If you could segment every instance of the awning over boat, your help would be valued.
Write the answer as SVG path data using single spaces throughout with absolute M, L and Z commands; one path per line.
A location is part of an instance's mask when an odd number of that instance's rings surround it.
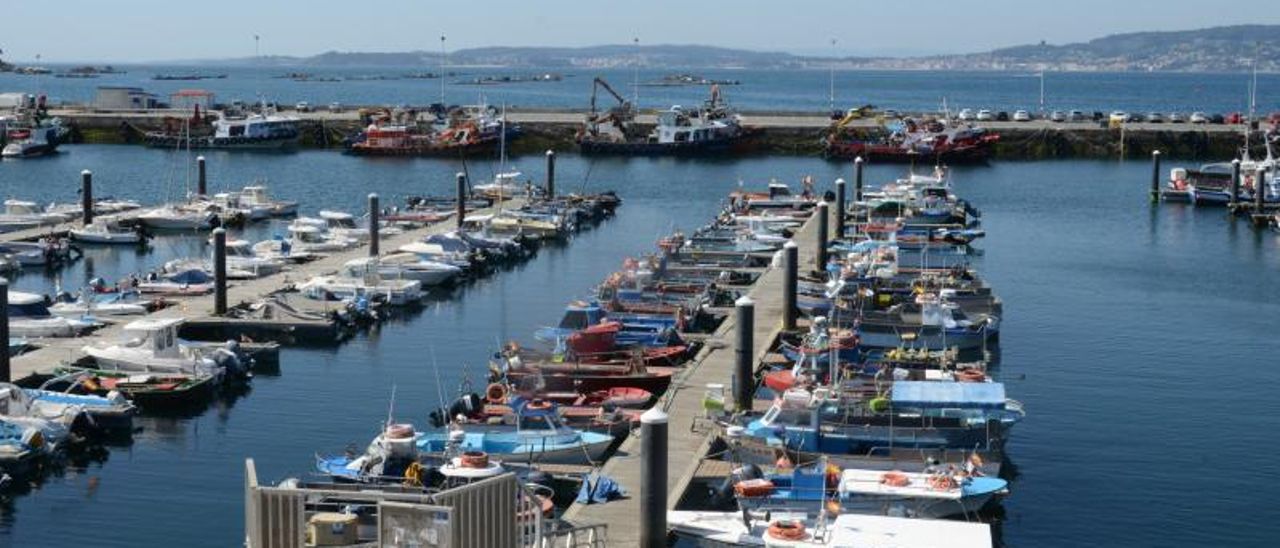
M 1005 406 L 1006 398 L 1003 383 L 991 382 L 987 383 L 919 381 L 898 381 L 893 384 L 891 402 L 896 406 L 930 408 L 972 408 L 999 409 Z

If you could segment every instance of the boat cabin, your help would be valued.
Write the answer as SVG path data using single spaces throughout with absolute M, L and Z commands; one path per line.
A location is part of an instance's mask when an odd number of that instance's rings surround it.
M 178 343 L 178 331 L 184 320 L 180 318 L 146 318 L 131 322 L 123 327 L 122 334 L 125 341 L 122 346 L 142 350 L 150 351 L 153 356 L 160 357 L 171 357 L 176 358 L 181 356 Z
M 564 330 L 570 330 L 577 331 L 600 323 L 606 319 L 604 311 L 598 305 L 583 303 L 573 303 L 566 307 L 565 313 L 558 327 Z
M 254 114 L 242 119 L 219 118 L 215 123 L 215 138 L 279 139 L 290 139 L 298 136 L 297 119 L 273 115 L 265 116 L 258 114 Z
M 48 308 L 48 304 L 42 295 L 35 294 L 24 292 L 11 290 L 8 294 L 8 313 L 10 318 L 48 318 L 52 316 Z
M 324 220 L 329 229 L 355 229 L 359 228 L 355 222 L 354 218 L 351 214 L 343 212 L 325 210 L 319 212 L 319 217 Z
M 300 243 L 317 244 L 328 243 L 324 233 L 318 227 L 307 225 L 292 225 L 288 228 L 291 238 Z

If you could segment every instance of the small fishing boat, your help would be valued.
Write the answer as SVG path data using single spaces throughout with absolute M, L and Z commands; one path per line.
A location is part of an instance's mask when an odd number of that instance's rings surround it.
M 439 453 L 454 445 L 460 451 L 480 452 L 503 461 L 560 464 L 589 464 L 599 462 L 613 441 L 613 435 L 579 431 L 563 425 L 553 405 L 549 402 L 535 400 L 513 404 L 516 415 L 516 423 L 513 430 L 471 432 L 464 429 L 451 429 L 420 433 L 416 443 L 420 452 Z
M 40 295 L 11 290 L 8 295 L 9 332 L 12 337 L 73 337 L 78 336 L 96 327 L 101 327 L 101 323 L 87 317 L 69 318 L 52 315 L 45 298 Z
M 74 377 L 74 385 L 67 383 L 67 388 L 101 396 L 109 396 L 113 392 L 121 394 L 132 403 L 145 410 L 164 410 L 196 407 L 209 401 L 216 391 L 218 377 L 210 374 L 151 373 L 69 366 L 55 369 L 55 373 L 65 377 Z
M 167 205 L 143 212 L 137 216 L 138 221 L 148 228 L 159 230 L 207 230 L 212 229 L 215 223 L 216 215 L 208 210 L 194 210 Z
M 73 319 L 89 316 L 97 317 L 146 315 L 154 304 L 150 301 L 141 298 L 140 292 L 131 290 L 106 293 L 95 293 L 87 290 L 80 292 L 78 297 L 72 299 L 70 295 L 65 294 L 61 295 L 57 302 L 49 307 L 50 312 L 57 316 Z
M 39 416 L 48 417 L 66 417 L 70 420 L 82 413 L 91 419 L 87 426 L 100 433 L 108 435 L 127 434 L 133 431 L 133 418 L 136 414 L 136 408 L 119 393 L 113 393 L 105 397 L 69 393 L 33 388 L 23 388 L 7 383 L 0 383 L 0 406 L 9 409 L 20 406 Z M 0 414 L 7 414 L 6 409 L 0 409 Z
M 122 344 L 101 344 L 84 346 L 81 350 L 96 362 L 98 368 L 137 372 L 197 375 L 209 375 L 219 378 L 236 378 L 248 375 L 248 365 L 241 361 L 234 342 L 212 349 L 182 345 L 178 338 L 178 330 L 185 321 L 181 318 L 145 318 L 131 322 L 122 328 Z
M 934 548 L 941 546 L 960 548 L 990 548 L 992 544 L 991 528 L 988 524 L 943 520 L 918 520 L 905 518 L 855 514 L 843 514 L 833 517 L 823 514 L 816 504 L 812 512 L 753 512 L 667 511 L 667 524 L 678 537 L 699 546 L 758 546 L 798 548 L 843 548 L 864 546 L 906 548 Z
M 201 266 L 157 274 L 153 273 L 148 280 L 138 283 L 137 288 L 141 293 L 171 296 L 187 296 L 208 294 L 214 290 L 214 278 Z
M 125 245 L 131 245 L 140 243 L 144 241 L 142 234 L 135 230 L 128 230 L 116 229 L 106 224 L 98 223 L 93 223 L 80 228 L 76 228 L 69 231 L 70 238 L 75 241 L 92 244 Z
M 6 420 L 0 416 L 0 471 L 11 476 L 22 477 L 31 471 L 45 454 L 47 449 L 43 435 L 39 429 L 34 428 Z
M 81 251 L 63 238 L 45 238 L 38 242 L 0 242 L 0 253 L 9 257 L 24 267 L 39 266 L 49 267 L 67 264 L 82 256 Z
M 417 280 L 403 279 L 383 279 L 375 269 L 361 273 L 360 277 L 354 277 L 352 272 L 334 276 L 317 276 L 297 286 L 297 290 L 308 298 L 329 301 L 336 301 L 363 298 L 385 302 L 394 306 L 403 306 L 420 302 L 423 296 L 422 283 Z
M 463 270 L 457 266 L 437 261 L 426 260 L 415 254 L 409 253 L 397 253 L 388 256 L 353 259 L 344 264 L 343 271 L 350 276 L 360 276 L 369 271 L 376 271 L 381 278 L 391 279 L 417 280 L 424 286 L 436 286 L 447 282 L 462 274 Z
M 240 203 L 249 207 L 264 208 L 272 217 L 284 217 L 296 215 L 298 210 L 299 204 L 295 201 L 278 200 L 271 198 L 265 185 L 250 185 L 243 188 L 239 194 Z

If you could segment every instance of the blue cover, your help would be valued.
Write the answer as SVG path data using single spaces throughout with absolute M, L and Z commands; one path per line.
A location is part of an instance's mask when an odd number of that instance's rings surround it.
M 894 406 L 932 408 L 1004 409 L 1006 398 L 1003 383 L 992 382 L 983 383 L 922 381 L 899 381 L 892 384 L 892 402 Z
M 581 487 L 575 502 L 581 504 L 605 503 L 626 496 L 625 489 L 612 478 L 597 473 L 584 476 Z
M 201 270 L 191 269 L 186 271 L 178 272 L 165 277 L 166 279 L 174 283 L 191 284 L 202 284 L 214 281 L 207 273 Z

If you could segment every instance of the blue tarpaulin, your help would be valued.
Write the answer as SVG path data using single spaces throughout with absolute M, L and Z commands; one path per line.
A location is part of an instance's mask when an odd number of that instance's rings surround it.
M 590 474 L 583 477 L 582 486 L 575 502 L 581 504 L 602 503 L 624 497 L 627 493 L 615 480 L 600 474 Z
M 997 409 L 1004 407 L 1006 399 L 1003 383 L 991 382 L 974 383 L 962 382 L 911 381 L 898 381 L 893 384 L 891 402 L 896 406 L 930 408 L 974 408 Z

